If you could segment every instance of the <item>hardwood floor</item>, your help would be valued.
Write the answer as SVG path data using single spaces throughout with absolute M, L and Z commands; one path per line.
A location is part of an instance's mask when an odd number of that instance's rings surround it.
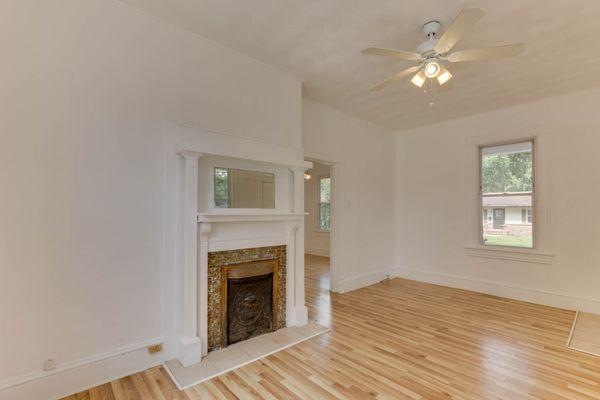
M 438 286 L 398 279 L 375 285 L 342 295 L 328 295 L 328 258 L 307 256 L 306 280 L 307 286 L 306 296 L 310 316 L 321 323 L 331 324 L 332 331 L 181 392 L 177 390 L 161 366 L 71 396 L 67 399 L 187 399 L 508 399 L 600 399 L 600 358 L 569 350 L 565 347 L 574 314 L 573 312 Z

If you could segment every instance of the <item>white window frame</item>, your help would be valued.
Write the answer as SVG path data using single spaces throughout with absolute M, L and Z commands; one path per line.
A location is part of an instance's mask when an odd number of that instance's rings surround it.
M 550 168 L 548 157 L 549 147 L 549 138 L 543 125 L 509 133 L 499 132 L 468 138 L 467 143 L 468 156 L 465 165 L 467 181 L 466 215 L 467 213 L 466 241 L 465 248 L 468 255 L 478 257 L 546 264 L 552 264 L 553 255 L 551 251 L 550 222 L 549 182 L 548 175 Z M 480 149 L 484 147 L 533 140 L 533 164 L 535 180 L 535 194 L 533 200 L 533 207 L 536 211 L 536 221 L 533 225 L 534 249 L 500 246 L 483 246 L 481 235 L 481 218 L 482 210 L 480 196 Z
M 316 218 L 314 231 L 318 233 L 325 234 L 330 234 L 331 228 L 328 230 L 321 229 L 320 218 L 320 200 L 321 196 L 320 189 L 320 180 L 328 178 L 331 180 L 330 174 L 323 174 L 316 176 L 315 188 L 316 186 L 316 205 L 315 214 Z M 331 205 L 332 201 L 330 198 L 330 228 L 331 226 Z M 330 188 L 333 189 L 333 187 Z
M 532 209 L 535 208 L 536 190 L 536 168 L 535 164 L 536 150 L 536 138 L 530 138 L 528 139 L 518 140 L 479 146 L 478 178 L 479 202 L 481 212 L 483 212 L 483 193 L 482 189 L 483 151 L 486 148 L 507 145 L 525 143 L 531 143 L 532 147 L 531 151 L 532 155 L 532 201 Z M 522 249 L 527 247 L 521 247 L 501 245 L 485 245 L 483 227 L 481 223 L 480 228 L 479 244 L 487 248 L 491 247 L 514 248 Z M 535 229 L 535 225 L 533 225 L 532 234 L 532 247 L 527 249 L 535 249 L 536 247 L 537 241 Z M 500 207 L 495 208 L 504 208 L 504 216 L 506 219 L 506 208 Z M 494 219 L 495 217 L 494 212 L 494 208 L 492 208 L 492 213 Z

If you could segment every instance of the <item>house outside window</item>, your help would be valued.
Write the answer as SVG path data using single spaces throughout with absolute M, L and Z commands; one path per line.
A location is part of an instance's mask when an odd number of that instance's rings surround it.
M 319 189 L 318 194 L 319 198 L 318 207 L 318 224 L 319 230 L 324 231 L 330 231 L 331 227 L 331 177 L 321 177 L 319 180 Z
M 486 211 L 487 217 L 482 224 L 481 235 L 482 244 L 486 246 L 505 246 L 510 247 L 533 248 L 534 239 L 533 234 L 534 179 L 533 158 L 533 141 L 526 141 L 500 145 L 480 147 L 480 202 L 481 209 Z

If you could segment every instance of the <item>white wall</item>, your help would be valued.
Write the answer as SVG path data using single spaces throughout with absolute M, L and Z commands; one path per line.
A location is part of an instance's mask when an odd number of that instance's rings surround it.
M 39 376 L 44 359 L 56 358 L 59 368 L 109 355 L 116 349 L 131 348 L 168 335 L 175 300 L 172 293 L 173 250 L 168 239 L 172 209 L 165 196 L 165 164 L 175 162 L 175 155 L 165 152 L 165 123 L 169 121 L 295 148 L 301 147 L 301 83 L 291 76 L 113 0 L 62 0 L 49 2 L 10 0 L 0 4 L 0 46 L 4 51 L 0 70 L 0 182 L 1 192 L 0 270 L 0 387 L 14 379 Z M 75 370 L 0 393 L 1 398 L 47 398 L 62 391 L 73 391 L 161 360 L 146 356 L 143 351 L 131 359 L 112 365 L 99 363 L 77 376 Z
M 397 223 L 398 227 L 397 254 L 401 276 L 477 290 L 570 308 L 582 308 L 600 313 L 600 227 L 600 215 L 597 211 L 600 194 L 599 152 L 600 146 L 600 115 L 597 111 L 597 105 L 600 101 L 600 89 L 595 89 L 452 121 L 402 132 L 397 135 Z M 550 228 L 554 258 L 552 265 L 536 264 L 470 257 L 465 253 L 466 221 L 465 216 L 467 183 L 465 163 L 467 156 L 467 138 L 498 131 L 527 133 L 533 129 L 549 135 L 549 174 L 551 215 Z
M 340 273 L 340 290 L 343 291 L 379 281 L 395 271 L 395 222 L 393 217 L 395 208 L 395 139 L 393 133 L 375 125 L 353 117 L 304 97 L 302 115 L 302 140 L 305 151 L 311 156 L 321 154 L 331 159 L 337 158 L 341 161 L 343 173 L 343 195 L 345 204 L 340 212 L 343 225 L 340 233 L 343 237 L 342 262 L 343 269 Z
M 329 257 L 330 253 L 330 233 L 319 230 L 319 223 L 318 219 L 319 209 L 318 205 L 319 199 L 319 179 L 322 177 L 330 177 L 330 166 L 314 162 L 313 168 L 306 171 L 311 175 L 311 180 L 305 180 L 305 210 L 308 214 L 305 218 L 305 249 L 306 253 L 320 256 Z

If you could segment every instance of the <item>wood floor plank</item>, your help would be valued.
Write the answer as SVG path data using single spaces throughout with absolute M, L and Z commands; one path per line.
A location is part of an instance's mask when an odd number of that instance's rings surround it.
M 567 349 L 565 345 L 574 316 L 574 312 L 472 292 L 399 279 L 395 279 L 341 295 L 329 293 L 329 258 L 306 255 L 306 299 L 310 318 L 331 327 L 329 332 L 183 391 L 177 389 L 161 366 L 73 395 L 67 399 L 145 400 L 266 399 L 323 399 L 327 400 L 392 399 L 535 400 L 600 400 L 600 358 Z

